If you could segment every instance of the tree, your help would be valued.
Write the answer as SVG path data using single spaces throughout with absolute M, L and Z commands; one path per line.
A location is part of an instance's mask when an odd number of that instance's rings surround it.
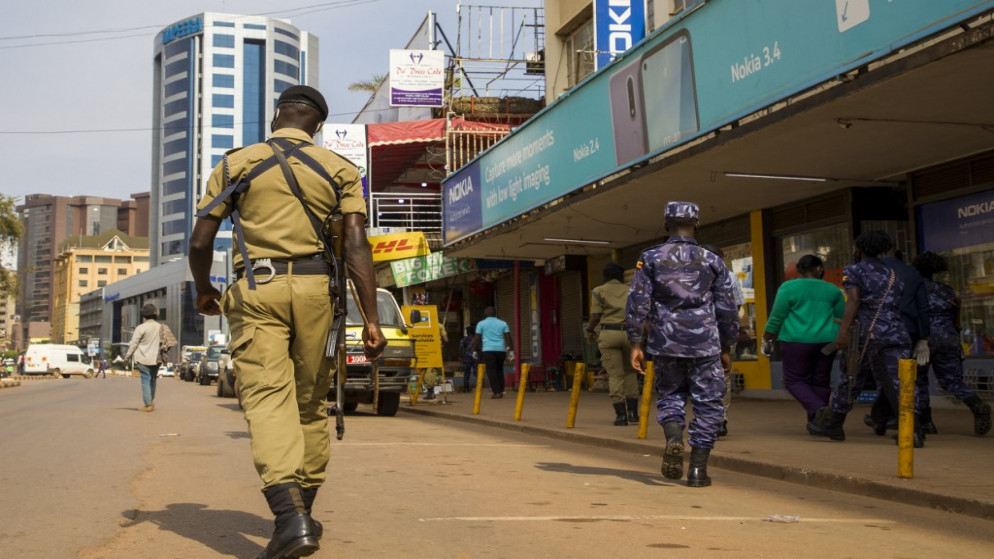
M 383 74 L 374 74 L 369 80 L 357 81 L 347 86 L 348 91 L 353 92 L 367 92 L 371 94 L 375 93 L 381 84 L 387 79 L 387 75 Z
M 16 289 L 16 274 L 11 270 L 7 270 L 2 258 L 12 256 L 23 231 L 23 226 L 16 210 L 16 203 L 13 197 L 0 194 L 0 297 L 6 297 L 14 293 Z

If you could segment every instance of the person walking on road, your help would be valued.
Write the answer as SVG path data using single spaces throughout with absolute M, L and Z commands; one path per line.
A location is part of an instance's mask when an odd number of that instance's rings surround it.
M 837 352 L 834 346 L 825 347 L 835 341 L 845 307 L 845 301 L 839 288 L 824 280 L 824 263 L 817 255 L 805 255 L 795 265 L 801 277 L 784 282 L 778 289 L 763 336 L 764 347 L 771 347 L 773 340 L 780 339 L 783 362 L 783 380 L 785 389 L 800 403 L 807 413 L 807 423 L 813 423 L 817 412 L 828 405 L 831 392 L 831 373 Z
M 843 373 L 825 413 L 817 413 L 816 420 L 807 426 L 810 434 L 840 441 L 846 440 L 843 425 L 847 415 L 854 405 L 855 394 L 864 383 L 867 374 L 872 374 L 879 388 L 887 399 L 891 409 L 897 410 L 899 385 L 898 370 L 899 360 L 910 358 L 912 353 L 911 338 L 900 311 L 900 302 L 905 285 L 896 272 L 880 259 L 894 246 L 890 237 L 885 231 L 873 230 L 862 233 L 855 241 L 857 261 L 843 270 L 843 285 L 847 296 L 843 318 L 836 339 L 836 347 L 848 353 L 841 363 Z M 924 435 L 921 431 L 918 403 L 915 412 L 914 445 L 919 448 L 924 446 Z M 850 327 L 854 321 L 858 323 L 859 338 L 851 339 Z M 859 370 L 849 371 L 854 366 Z
M 147 303 L 141 309 L 141 315 L 144 320 L 142 324 L 136 327 L 124 358 L 126 362 L 133 357 L 140 374 L 142 391 L 143 411 L 152 412 L 155 408 L 154 402 L 159 365 L 165 362 L 162 357 L 163 352 L 172 348 L 177 341 L 166 324 L 157 322 L 158 309 L 153 303 Z
M 211 173 L 190 242 L 189 257 L 200 312 L 209 315 L 227 314 L 231 333 L 229 348 L 237 371 L 236 386 L 248 425 L 254 463 L 262 481 L 264 495 L 275 518 L 275 531 L 260 559 L 307 556 L 318 550 L 324 527 L 310 516 L 319 487 L 325 482 L 330 453 L 329 421 L 323 405 L 330 388 L 336 361 L 325 354 L 335 308 L 331 290 L 347 288 L 333 283 L 328 234 L 321 225 L 343 215 L 344 261 L 367 319 L 362 335 L 364 353 L 369 360 L 379 359 L 387 343 L 379 325 L 371 249 L 365 234 L 366 209 L 358 168 L 337 154 L 314 145 L 311 140 L 328 116 L 328 106 L 319 91 L 307 86 L 292 86 L 283 91 L 277 101 L 270 141 L 229 151 Z M 231 215 L 237 249 L 233 260 L 236 280 L 223 296 L 209 283 L 215 238 L 222 220 Z
M 460 341 L 460 353 L 462 358 L 463 372 L 463 393 L 469 393 L 472 385 L 470 381 L 474 378 L 477 371 L 477 366 L 479 362 L 479 355 L 474 346 L 474 335 L 475 329 L 472 325 L 466 328 L 466 334 Z
M 727 388 L 723 371 L 737 338 L 739 325 L 730 272 L 720 257 L 700 247 L 694 237 L 699 221 L 699 207 L 691 202 L 668 202 L 664 212 L 665 226 L 670 235 L 667 241 L 642 253 L 636 265 L 626 309 L 626 331 L 632 350 L 632 367 L 644 372 L 645 354 L 641 347 L 644 326 L 648 323 L 648 339 L 645 351 L 653 357 L 656 373 L 654 388 L 657 394 L 657 420 L 662 425 L 666 439 L 661 470 L 667 479 L 681 479 L 683 475 L 685 409 L 688 397 L 691 401 L 694 415 L 688 429 L 691 451 L 687 482 L 689 487 L 702 487 L 712 485 L 707 473 L 707 463 L 724 416 L 722 399 Z
M 940 388 L 955 397 L 970 409 L 974 417 L 974 432 L 978 437 L 987 434 L 991 428 L 991 406 L 982 401 L 977 394 L 968 387 L 963 379 L 963 355 L 960 340 L 960 301 L 952 287 L 934 279 L 934 275 L 948 270 L 948 264 L 941 255 L 927 251 L 918 255 L 913 261 L 913 266 L 924 278 L 929 308 L 930 325 L 928 343 L 930 354 L 930 363 L 918 368 L 918 378 L 924 381 L 925 389 L 917 393 L 927 420 L 931 421 L 930 400 L 927 387 L 929 364 L 933 365 L 934 374 Z
M 616 416 L 614 426 L 623 426 L 639 422 L 638 407 L 638 382 L 637 371 L 631 367 L 631 346 L 625 333 L 625 314 L 629 288 L 624 282 L 624 269 L 615 262 L 608 262 L 604 267 L 602 273 L 604 283 L 591 291 L 590 319 L 586 329 L 588 338 L 591 343 L 596 342 L 601 355 L 601 363 L 607 371 L 610 397 Z
M 505 384 L 503 366 L 508 357 L 508 352 L 514 352 L 509 328 L 506 322 L 496 317 L 496 309 L 492 306 L 487 306 L 484 312 L 485 318 L 477 324 L 473 347 L 480 351 L 492 392 L 491 399 L 499 399 L 504 397 Z
M 98 358 L 98 369 L 97 374 L 103 376 L 100 378 L 106 378 L 106 372 L 107 364 L 106 360 L 102 356 Z

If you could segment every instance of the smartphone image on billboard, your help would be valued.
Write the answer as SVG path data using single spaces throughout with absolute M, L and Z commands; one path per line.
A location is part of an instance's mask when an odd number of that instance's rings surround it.
M 686 30 L 682 30 L 644 54 L 641 58 L 641 75 L 645 133 L 648 152 L 653 152 L 674 144 L 699 130 L 699 120 L 690 35 Z
M 616 160 L 619 165 L 626 163 L 646 154 L 647 150 L 642 92 L 643 88 L 641 81 L 641 60 L 637 59 L 614 73 L 610 78 L 609 89 Z

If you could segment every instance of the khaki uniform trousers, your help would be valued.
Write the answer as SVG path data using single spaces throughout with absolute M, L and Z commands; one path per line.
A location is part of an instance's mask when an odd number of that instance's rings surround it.
M 236 375 L 236 386 L 248 425 L 254 464 L 266 488 L 282 483 L 297 482 L 305 488 L 318 487 L 324 482 L 331 451 L 328 418 L 323 405 L 332 381 L 334 360 L 325 356 L 327 337 L 333 317 L 333 307 L 328 290 L 329 277 L 321 275 L 292 275 L 292 268 L 287 275 L 278 275 L 253 291 L 249 289 L 247 280 L 239 280 L 223 295 L 222 306 L 228 318 L 231 331 L 230 347 Z
M 631 366 L 631 347 L 624 330 L 601 330 L 598 334 L 597 342 L 601 355 L 601 362 L 608 375 L 608 384 L 610 396 L 612 403 L 624 402 L 628 398 L 638 398 L 638 387 L 637 372 Z

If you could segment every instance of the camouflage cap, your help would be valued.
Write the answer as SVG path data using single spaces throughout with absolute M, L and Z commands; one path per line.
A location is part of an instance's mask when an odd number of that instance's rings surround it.
M 689 219 L 695 220 L 699 219 L 699 209 L 698 205 L 690 202 L 672 201 L 666 204 L 664 215 L 664 218 Z

